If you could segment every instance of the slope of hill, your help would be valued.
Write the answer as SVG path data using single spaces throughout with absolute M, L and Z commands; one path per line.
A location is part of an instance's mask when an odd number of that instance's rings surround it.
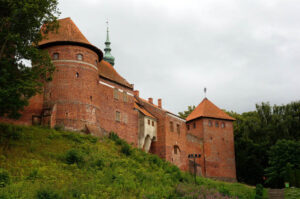
M 0 199 L 9 199 L 16 198 L 29 199 L 33 198 L 44 199 L 65 198 L 69 199 L 76 198 L 85 199 L 108 198 L 160 198 L 205 198 L 246 198 L 255 198 L 255 188 L 241 184 L 220 182 L 198 177 L 196 186 L 194 184 L 193 177 L 189 174 L 182 172 L 175 166 L 162 160 L 155 155 L 147 154 L 140 150 L 133 148 L 114 134 L 103 138 L 98 138 L 88 135 L 39 127 L 29 127 L 0 124 Z

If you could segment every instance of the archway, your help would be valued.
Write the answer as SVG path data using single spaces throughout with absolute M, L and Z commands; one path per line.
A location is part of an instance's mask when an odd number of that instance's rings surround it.
M 147 135 L 144 142 L 143 150 L 146 152 L 148 152 L 150 148 L 151 144 L 151 140 L 152 141 L 149 135 Z

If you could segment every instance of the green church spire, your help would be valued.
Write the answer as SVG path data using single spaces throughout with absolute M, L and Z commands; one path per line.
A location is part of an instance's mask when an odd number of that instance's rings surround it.
M 108 62 L 113 66 L 114 66 L 114 62 L 115 58 L 112 56 L 110 52 L 111 52 L 111 48 L 110 45 L 111 43 L 109 39 L 109 32 L 108 21 L 106 22 L 107 24 L 107 35 L 105 43 L 105 47 L 106 46 L 104 50 L 105 52 L 103 59 L 104 60 Z

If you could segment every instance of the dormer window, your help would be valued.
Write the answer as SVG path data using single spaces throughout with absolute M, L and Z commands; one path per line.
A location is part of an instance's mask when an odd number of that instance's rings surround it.
M 53 53 L 53 60 L 58 60 L 59 58 L 59 53 Z
M 83 59 L 83 55 L 81 54 L 77 54 L 77 60 L 82 61 Z

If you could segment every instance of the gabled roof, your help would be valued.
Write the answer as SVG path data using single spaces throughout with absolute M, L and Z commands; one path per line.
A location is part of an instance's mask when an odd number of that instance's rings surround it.
M 56 31 L 50 31 L 46 37 L 46 38 L 39 42 L 39 45 L 43 45 L 47 43 L 55 42 L 60 41 L 70 41 L 88 44 L 91 45 L 91 44 L 85 37 L 81 32 L 77 26 L 75 24 L 69 16 L 68 18 L 60 19 L 58 20 L 59 26 L 59 27 L 56 33 Z
M 134 87 L 126 81 L 122 76 L 117 73 L 117 72 L 111 64 L 103 60 L 98 64 L 99 71 L 98 69 L 100 77 L 110 80 L 114 82 L 122 85 L 132 89 Z
M 99 61 L 103 59 L 103 55 L 102 51 L 95 46 L 90 43 L 71 19 L 71 18 L 67 17 L 69 18 L 60 19 L 58 20 L 59 26 L 57 30 L 51 31 L 38 43 L 39 48 L 43 49 L 43 48 L 56 45 L 73 45 L 82 46 L 90 49 L 97 53 L 98 57 L 99 57 Z
M 203 100 L 194 110 L 186 119 L 188 121 L 202 117 L 207 118 L 212 118 L 230 120 L 235 120 L 235 119 L 227 114 L 215 105 L 209 100 L 206 98 L 203 99 Z
M 146 116 L 156 119 L 154 116 L 141 106 L 139 105 L 137 100 L 135 98 L 134 107 L 135 108 L 140 111 L 140 112 Z

